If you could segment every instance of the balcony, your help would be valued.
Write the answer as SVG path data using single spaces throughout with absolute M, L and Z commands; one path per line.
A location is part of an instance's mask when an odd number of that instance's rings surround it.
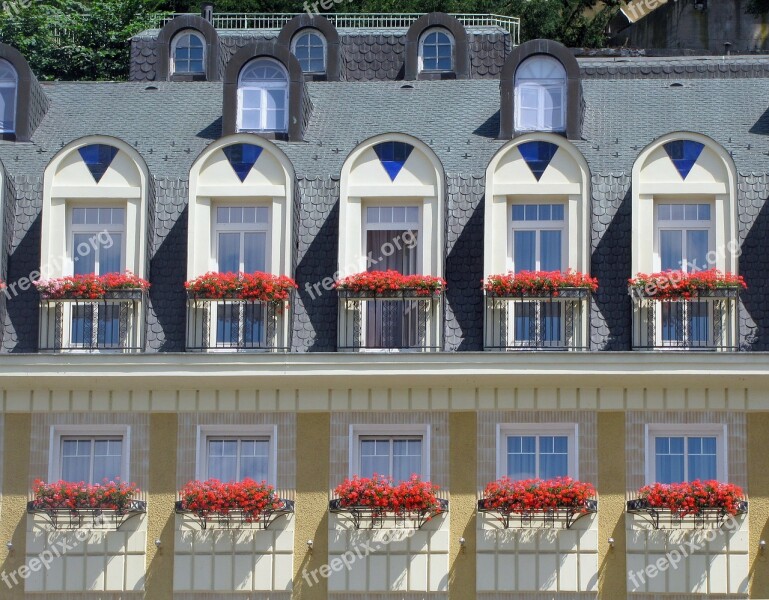
M 632 286 L 630 292 L 633 304 L 633 350 L 696 351 L 712 351 L 731 352 L 739 350 L 738 330 L 739 324 L 739 288 L 703 289 L 696 290 L 690 298 L 670 299 L 659 299 L 645 294 L 643 290 Z
M 211 352 L 215 351 L 230 352 L 288 352 L 288 303 L 282 302 L 236 299 L 208 299 L 190 297 L 187 306 L 187 351 Z
M 401 351 L 424 352 L 441 350 L 440 320 L 442 296 L 437 294 L 424 296 L 423 290 L 411 289 L 394 290 L 383 296 L 370 291 L 354 291 L 338 289 L 339 305 L 339 331 L 338 350 L 343 351 Z
M 583 351 L 589 349 L 589 333 L 592 291 L 588 288 L 560 288 L 557 293 L 522 294 L 511 296 L 499 296 L 487 291 L 485 297 L 484 348 L 488 351 L 530 351 L 534 350 L 557 351 Z
M 70 299 L 66 298 L 42 299 L 40 305 L 40 323 L 38 347 L 41 352 L 100 352 L 131 353 L 144 351 L 143 339 L 145 324 L 144 312 L 145 294 L 144 290 L 127 289 L 107 291 L 102 299 Z

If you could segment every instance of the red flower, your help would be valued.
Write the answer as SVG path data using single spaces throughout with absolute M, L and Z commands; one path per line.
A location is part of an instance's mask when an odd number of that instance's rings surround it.
M 436 494 L 439 487 L 429 482 L 421 481 L 418 475 L 412 475 L 409 480 L 395 484 L 389 478 L 375 474 L 370 478 L 360 478 L 356 476 L 351 479 L 347 479 L 334 489 L 335 495 L 339 498 L 341 507 L 361 506 L 376 509 L 382 513 L 402 514 L 412 512 L 432 512 L 437 514 L 441 512 L 440 502 Z
M 47 509 L 64 508 L 74 510 L 84 508 L 95 508 L 120 511 L 126 509 L 133 498 L 141 492 L 134 483 L 123 483 L 118 480 L 112 481 L 105 481 L 101 484 L 90 484 L 61 481 L 53 483 L 47 483 L 37 478 L 33 484 L 34 504 L 36 508 Z
M 703 509 L 710 508 L 722 509 L 726 514 L 735 515 L 738 511 L 738 506 L 744 497 L 744 492 L 740 487 L 733 484 L 720 483 L 714 480 L 704 481 L 696 480 L 692 482 L 666 484 L 657 483 L 645 486 L 639 490 L 639 497 L 647 502 L 651 508 L 666 508 L 681 517 L 691 514 L 699 514 Z
M 191 511 L 203 517 L 213 514 L 226 515 L 233 511 L 242 511 L 248 522 L 254 520 L 267 510 L 276 510 L 281 508 L 282 502 L 275 493 L 274 488 L 263 481 L 259 483 L 247 478 L 239 482 L 233 482 L 223 483 L 215 479 L 204 481 L 190 481 L 183 488 L 180 493 L 182 509 Z
M 393 270 L 386 271 L 369 271 L 352 275 L 340 280 L 335 284 L 335 288 L 356 293 L 366 292 L 381 295 L 404 290 L 413 290 L 417 296 L 429 296 L 440 295 L 448 285 L 444 279 L 427 275 L 405 275 Z
M 87 299 L 92 300 L 104 298 L 106 292 L 125 289 L 147 291 L 150 286 L 149 282 L 136 276 L 130 270 L 123 273 L 110 273 L 99 276 L 94 274 L 69 276 L 60 278 L 34 281 L 35 286 L 43 299 Z
M 295 281 L 287 276 L 278 276 L 262 272 L 246 273 L 226 273 L 210 272 L 184 283 L 190 297 L 204 299 L 234 299 L 253 300 L 263 302 L 281 303 L 289 300 L 291 291 L 297 288 Z
M 506 513 L 520 513 L 541 510 L 550 510 L 558 508 L 569 508 L 587 512 L 586 504 L 589 499 L 595 497 L 596 491 L 592 484 L 576 481 L 569 478 L 557 478 L 549 480 L 533 479 L 513 481 L 506 476 L 496 481 L 488 483 L 484 492 L 483 497 L 486 508 Z
M 550 272 L 542 271 L 523 271 L 517 274 L 510 272 L 506 274 L 490 275 L 483 283 L 483 288 L 488 294 L 499 297 L 552 295 L 557 296 L 560 289 L 565 288 L 586 288 L 594 292 L 598 287 L 598 280 L 582 273 L 569 270 L 565 272 L 555 271 Z
M 683 299 L 690 299 L 697 296 L 701 291 L 711 291 L 721 289 L 731 289 L 748 288 L 743 277 L 729 273 L 723 273 L 715 268 L 709 270 L 690 273 L 670 270 L 651 274 L 638 273 L 636 277 L 629 280 L 630 287 L 638 290 L 645 296 L 658 300 Z

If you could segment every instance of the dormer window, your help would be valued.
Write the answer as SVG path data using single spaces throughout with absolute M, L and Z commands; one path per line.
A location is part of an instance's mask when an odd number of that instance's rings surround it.
M 454 42 L 453 38 L 448 31 L 441 29 L 430 29 L 420 38 L 419 53 L 419 72 L 450 72 L 454 70 L 453 58 L 454 50 Z
M 2 119 L 1 129 L 0 133 L 14 133 L 15 129 L 18 75 L 16 71 L 8 61 L 0 59 L 0 116 Z
M 201 75 L 205 74 L 205 42 L 202 35 L 197 32 L 190 30 L 186 30 L 177 35 L 172 42 L 172 50 L 171 54 L 172 58 L 171 72 L 175 75 Z
M 296 35 L 292 42 L 292 52 L 299 62 L 304 73 L 321 74 L 326 72 L 326 60 L 327 48 L 326 41 L 322 34 L 316 30 L 306 30 Z
M 237 127 L 238 131 L 266 132 L 287 132 L 288 120 L 288 75 L 283 66 L 275 60 L 263 58 L 259 58 L 252 61 L 245 66 L 241 72 L 239 79 L 238 92 L 238 118 Z
M 515 131 L 553 131 L 560 132 L 566 130 L 566 89 L 567 75 L 564 66 L 554 57 L 543 55 L 537 55 L 525 60 L 517 70 L 515 78 Z

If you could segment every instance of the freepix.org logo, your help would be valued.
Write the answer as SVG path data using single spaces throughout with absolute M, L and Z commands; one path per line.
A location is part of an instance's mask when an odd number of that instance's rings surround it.
M 668 2 L 668 0 L 632 0 L 626 3 L 621 9 L 622 12 L 631 23 L 634 23 L 646 16 L 650 13 Z

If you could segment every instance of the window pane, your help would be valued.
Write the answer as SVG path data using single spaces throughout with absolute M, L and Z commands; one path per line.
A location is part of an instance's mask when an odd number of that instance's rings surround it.
M 258 482 L 265 481 L 268 479 L 269 453 L 269 440 L 243 440 L 241 443 L 241 460 L 240 464 L 239 481 L 248 478 Z
M 244 233 L 244 272 L 249 273 L 266 270 L 266 233 L 261 232 L 257 233 Z
M 90 464 L 91 440 L 62 440 L 62 454 L 61 479 L 65 481 L 90 483 Z
M 711 217 L 710 214 L 710 204 L 699 204 L 698 207 L 698 220 L 703 221 L 709 221 Z
M 707 344 L 709 340 L 710 323 L 709 314 L 709 306 L 707 302 L 693 302 L 689 304 L 689 316 L 691 331 L 690 343 L 694 344 Z
M 707 263 L 708 243 L 708 230 L 689 230 L 686 232 L 687 238 L 687 251 L 688 271 L 704 270 L 709 267 Z
M 240 233 L 220 233 L 218 240 L 218 268 L 220 272 L 238 272 L 240 269 Z
M 536 231 L 514 231 L 514 238 L 513 259 L 516 273 L 527 270 L 530 271 L 536 270 L 536 257 L 535 253 L 536 249 Z
M 685 480 L 684 467 L 684 437 L 656 437 L 655 442 L 656 464 L 656 481 L 662 483 L 677 483 Z
M 717 470 L 716 437 L 705 438 L 699 437 L 692 437 L 688 439 L 689 468 L 688 479 L 691 481 L 698 479 L 703 480 L 711 480 L 717 478 Z
M 372 477 L 374 474 L 389 475 L 390 465 L 389 466 L 390 459 L 389 452 L 390 444 L 389 440 L 361 440 L 360 445 L 361 451 L 359 476 L 364 477 Z
M 507 440 L 508 448 L 507 476 L 514 480 L 528 479 L 536 477 L 536 437 L 532 436 L 509 436 Z
M 100 246 L 99 251 L 99 274 L 102 275 L 109 273 L 123 272 L 122 263 L 122 234 L 116 233 L 110 233 L 108 241 Z
M 13 132 L 15 129 L 15 111 L 16 87 L 7 87 L 3 86 L 0 90 L 0 115 L 2 118 L 2 123 L 1 127 L 4 132 Z
M 408 480 L 414 474 L 421 476 L 422 468 L 422 440 L 396 440 L 393 441 L 393 471 L 392 475 L 395 482 Z
M 96 440 L 94 444 L 94 452 L 93 483 L 97 484 L 105 481 L 113 481 L 120 477 L 121 473 L 122 451 L 122 440 Z
M 568 438 L 565 436 L 540 436 L 540 470 L 539 477 L 545 479 L 568 476 Z
M 73 273 L 76 275 L 93 274 L 96 270 L 96 254 L 90 242 L 92 236 L 89 234 L 73 234 L 73 241 L 72 255 L 73 259 Z
M 561 261 L 562 257 L 561 230 L 545 230 L 541 232 L 540 242 L 541 248 L 540 269 L 546 271 L 558 271 L 562 270 L 562 265 Z
M 237 448 L 238 444 L 237 440 L 209 440 L 208 467 L 208 478 L 217 479 L 223 482 L 235 481 L 237 474 L 236 470 L 237 464 Z
M 677 302 L 661 302 L 662 320 L 662 338 L 663 342 L 684 342 L 685 323 L 684 314 L 684 304 Z
M 662 230 L 660 233 L 660 252 L 661 268 L 663 271 L 668 270 L 676 270 L 680 269 L 683 258 L 682 239 L 682 230 Z

